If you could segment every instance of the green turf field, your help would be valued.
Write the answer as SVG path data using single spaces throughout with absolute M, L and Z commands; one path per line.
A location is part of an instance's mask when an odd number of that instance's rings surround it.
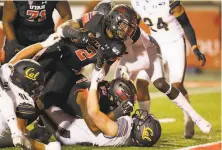
M 195 135 L 193 139 L 184 139 L 183 134 L 184 127 L 183 120 L 183 115 L 182 111 L 178 108 L 165 97 L 160 96 L 153 99 L 152 100 L 151 110 L 154 115 L 158 118 L 175 118 L 176 120 L 175 122 L 167 123 L 162 123 L 162 135 L 159 141 L 154 147 L 150 148 L 126 147 L 119 147 L 121 148 L 113 147 L 96 147 L 74 146 L 64 146 L 63 149 L 66 150 L 125 150 L 135 150 L 146 149 L 159 150 L 157 149 L 166 150 L 177 149 L 189 146 L 219 141 L 221 140 L 221 101 L 220 86 L 213 85 L 215 86 L 205 86 L 201 85 L 198 87 L 188 87 L 188 92 L 189 90 L 191 102 L 193 106 L 197 111 L 199 113 L 205 118 L 212 124 L 212 132 L 209 134 L 203 134 L 196 126 Z M 201 81 L 205 83 L 215 82 L 220 83 L 220 75 L 215 75 L 211 76 L 211 81 L 207 75 L 208 80 L 204 80 L 203 77 Z M 195 78 L 199 79 L 198 76 L 193 77 L 188 75 L 187 82 L 192 81 L 201 82 L 198 80 Z M 200 94 L 198 94 L 198 91 L 204 91 Z M 7 150 L 11 150 L 16 148 L 8 148 Z M 151 91 L 157 92 L 154 90 L 152 86 Z M 138 107 L 137 105 L 134 107 Z

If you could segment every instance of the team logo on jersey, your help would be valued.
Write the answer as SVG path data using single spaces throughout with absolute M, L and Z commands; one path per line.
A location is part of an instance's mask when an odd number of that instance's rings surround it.
M 99 32 L 96 32 L 96 38 L 99 38 L 101 35 Z
M 39 76 L 40 72 L 35 72 L 35 69 L 33 68 L 28 68 L 27 70 L 26 68 L 25 75 L 23 75 L 27 78 L 35 81 L 38 76 Z
M 143 130 L 142 135 L 142 139 L 145 140 L 145 139 L 149 141 L 152 141 L 150 137 L 151 136 L 155 135 L 154 134 L 151 128 L 147 127 L 146 126 Z

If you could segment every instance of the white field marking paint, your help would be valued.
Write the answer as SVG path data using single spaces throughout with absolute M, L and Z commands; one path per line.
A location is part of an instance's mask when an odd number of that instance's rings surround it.
M 211 143 L 196 145 L 197 146 L 192 146 L 180 149 L 177 150 L 191 150 L 192 148 L 196 148 L 200 147 L 198 148 L 205 147 L 218 144 L 221 143 L 222 143 L 222 141 L 220 141 Z
M 190 95 L 195 95 L 202 94 L 217 93 L 221 92 L 221 88 L 219 87 L 216 87 L 212 88 L 206 88 L 192 89 L 188 89 L 189 96 Z M 156 98 L 165 97 L 166 97 L 166 95 L 160 92 L 151 92 L 150 94 L 151 100 Z
M 160 123 L 169 123 L 177 121 L 176 120 L 175 118 L 161 118 L 159 119 L 157 118 Z

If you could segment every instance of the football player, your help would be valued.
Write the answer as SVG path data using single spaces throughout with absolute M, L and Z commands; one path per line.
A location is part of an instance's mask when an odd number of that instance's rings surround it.
M 4 2 L 3 19 L 3 25 L 4 31 L 6 35 L 6 42 L 4 47 L 5 53 L 5 62 L 8 62 L 17 52 L 25 47 L 35 43 L 45 41 L 50 34 L 54 33 L 54 23 L 52 18 L 52 14 L 55 8 L 62 18 L 63 23 L 64 22 L 72 18 L 70 7 L 68 1 L 36 1 L 32 0 L 24 1 L 18 1 L 10 0 Z
M 134 19 L 136 18 L 136 13 L 132 9 L 125 5 L 119 5 L 111 12 L 109 17 L 104 18 L 103 14 L 90 12 L 82 17 L 79 22 L 69 21 L 59 27 L 58 31 L 60 35 L 64 37 L 68 37 L 68 39 L 60 41 L 60 43 L 49 48 L 39 57 L 38 61 L 45 66 L 44 69 L 46 72 L 50 70 L 50 71 L 45 88 L 43 97 L 44 101 L 49 101 L 53 102 L 52 99 L 59 99 L 62 103 L 61 96 L 64 100 L 67 100 L 70 91 L 72 87 L 82 76 L 74 75 L 86 65 L 90 63 L 96 63 L 98 58 L 99 62 L 105 63 L 108 67 L 119 57 L 125 52 L 126 48 L 123 42 L 126 38 L 135 32 L 137 28 L 137 24 Z M 40 44 L 35 44 L 25 49 L 17 54 L 13 61 L 31 57 L 43 48 Z M 125 19 L 125 22 L 119 21 L 123 23 L 118 24 L 116 19 Z M 110 28 L 116 25 L 116 28 L 111 30 Z M 90 35 L 95 34 L 95 38 Z M 107 68 L 106 72 L 109 70 Z M 96 69 L 100 69 L 99 67 Z
M 130 113 L 133 108 L 133 104 L 136 97 L 136 90 L 134 86 L 130 81 L 120 78 L 112 80 L 110 83 L 102 81 L 102 82 L 106 83 L 106 87 L 100 85 L 98 82 L 98 76 L 93 76 L 91 83 L 87 86 L 81 83 L 77 86 L 72 100 L 77 102 L 80 105 L 83 116 L 84 119 L 79 119 L 75 117 L 69 115 L 62 110 L 58 107 L 53 106 L 45 112 L 49 116 L 48 118 L 45 114 L 40 116 L 46 126 L 52 126 L 53 122 L 55 122 L 57 126 L 55 129 L 56 133 L 54 133 L 59 141 L 66 145 L 83 144 L 88 144 L 100 146 L 128 146 L 132 145 L 137 146 L 151 146 L 157 142 L 160 137 L 161 133 L 161 127 L 159 122 L 151 115 L 147 113 L 147 111 L 138 110 L 136 114 L 134 114 L 132 118 L 126 115 Z M 120 105 L 115 109 L 119 109 L 118 113 L 118 117 L 113 122 L 112 114 L 108 114 L 101 111 L 101 100 L 108 101 L 112 100 L 117 102 Z M 99 96 L 104 94 L 109 96 L 104 99 Z
M 126 75 L 131 72 L 131 79 L 135 79 L 135 78 L 140 70 L 146 69 L 146 71 L 154 85 L 158 90 L 164 93 L 178 106 L 190 114 L 192 118 L 198 126 L 204 133 L 208 133 L 211 129 L 211 125 L 206 121 L 198 114 L 196 112 L 189 104 L 181 93 L 173 86 L 167 83 L 164 76 L 162 69 L 161 56 L 159 51 L 160 49 L 158 44 L 155 39 L 143 32 L 142 33 L 137 43 L 133 44 L 132 45 L 132 41 L 128 40 L 126 46 L 127 44 L 127 49 L 129 53 L 120 59 L 119 66 L 121 70 L 117 69 L 116 70 L 115 76 L 119 76 Z M 149 106 L 149 101 L 141 101 L 144 96 L 149 96 L 148 90 L 146 91 L 148 84 L 144 84 L 143 81 L 141 85 L 141 80 L 137 80 L 138 93 L 138 97 L 140 108 L 148 110 L 150 109 L 147 106 Z M 109 12 L 106 10 L 110 10 L 112 4 L 108 2 L 100 2 L 95 9 L 104 13 Z M 144 97 L 147 98 L 149 97 Z
M 39 63 L 33 60 L 27 60 L 21 60 L 14 64 L 10 64 L 8 63 L 3 65 L 0 70 L 1 75 L 0 82 L 0 100 L 1 104 L 0 109 L 0 146 L 1 148 L 14 146 L 22 148 L 30 149 L 47 150 L 54 149 L 58 146 L 57 150 L 62 148 L 58 142 L 53 142 L 47 145 L 38 142 L 27 138 L 26 136 L 26 121 L 31 118 L 35 117 L 36 111 L 34 101 L 33 99 L 38 98 L 43 88 L 44 80 L 45 80 L 44 73 Z
M 184 33 L 185 33 L 187 38 L 191 45 L 192 50 L 199 61 L 202 61 L 202 66 L 204 66 L 206 62 L 205 56 L 201 53 L 197 45 L 196 39 L 195 32 L 188 18 L 183 6 L 179 0 L 131 0 L 131 3 L 136 12 L 140 15 L 142 20 L 149 26 L 151 30 L 151 34 L 157 41 L 159 43 L 164 64 L 166 67 L 165 71 L 168 71 L 169 75 L 169 82 L 173 84 L 177 88 L 179 89 L 181 93 L 185 96 L 189 103 L 189 97 L 187 92 L 183 84 L 186 66 L 186 50 L 185 46 Z M 194 124 L 187 112 L 184 112 L 185 126 L 185 130 L 184 134 L 185 138 L 192 138 L 194 134 Z M 146 79 L 147 75 L 143 73 L 143 78 Z

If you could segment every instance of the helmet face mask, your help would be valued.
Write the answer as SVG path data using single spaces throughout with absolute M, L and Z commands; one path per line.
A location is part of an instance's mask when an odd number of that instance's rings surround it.
M 129 7 L 130 6 L 124 5 L 118 5 L 114 7 L 107 16 L 107 22 L 109 30 L 111 31 L 115 38 L 125 41 L 127 38 L 128 37 L 132 37 L 135 33 L 137 29 L 137 15 L 134 10 Z
M 118 78 L 113 80 L 109 83 L 109 86 L 108 91 L 110 99 L 114 105 L 118 106 L 122 101 L 129 100 L 133 105 L 137 97 L 136 94 L 136 89 L 132 82 L 128 80 L 126 80 L 122 78 Z

